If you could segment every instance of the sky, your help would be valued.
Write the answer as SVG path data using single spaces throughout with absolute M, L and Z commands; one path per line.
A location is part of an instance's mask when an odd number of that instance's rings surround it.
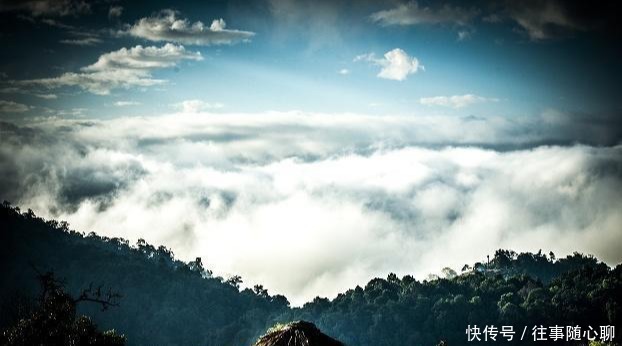
M 165 245 L 184 261 L 198 257 L 219 276 L 241 275 L 246 285 L 262 284 L 272 293 L 285 294 L 295 306 L 319 296 L 329 297 L 391 272 L 423 278 L 446 267 L 458 269 L 504 247 L 519 251 L 553 251 L 559 256 L 577 251 L 593 254 L 611 265 L 622 262 L 622 84 L 622 32 L 615 19 L 621 5 L 612 0 L 591 4 L 548 0 L 532 1 L 306 1 L 298 0 L 162 1 L 0 0 L 0 198 L 45 217 L 67 220 L 75 230 Z

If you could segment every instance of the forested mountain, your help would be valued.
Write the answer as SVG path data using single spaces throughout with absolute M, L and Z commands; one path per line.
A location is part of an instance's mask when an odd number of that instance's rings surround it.
M 311 321 L 327 334 L 348 345 L 435 345 L 443 339 L 450 345 L 468 344 L 465 329 L 470 325 L 514 326 L 518 335 L 526 325 L 528 332 L 524 341 L 510 344 L 532 344 L 531 329 L 535 325 L 552 326 L 580 325 L 584 328 L 611 325 L 619 331 L 622 302 L 622 265 L 611 268 L 592 257 L 578 254 L 558 259 L 552 254 L 515 253 L 507 250 L 498 250 L 489 262 L 466 265 L 460 275 L 448 269 L 445 277 L 420 282 L 409 276 L 399 278 L 394 274 L 371 280 L 366 286 L 351 289 L 332 300 L 318 298 L 300 308 L 290 308 L 286 298 L 278 295 L 272 296 L 261 286 L 239 290 L 240 277 L 225 279 L 213 276 L 200 259 L 187 263 L 176 260 L 171 252 L 162 246 L 157 248 L 142 241 L 132 246 L 125 239 L 101 237 L 92 233 L 87 235 L 70 230 L 67 223 L 38 218 L 32 211 L 23 212 L 5 202 L 0 208 L 0 271 L 3 275 L 0 286 L 0 328 L 4 329 L 33 314 L 32 299 L 40 295 L 36 272 L 52 271 L 57 278 L 64 278 L 65 291 L 75 297 L 92 284 L 122 295 L 118 305 L 102 312 L 98 304 L 78 304 L 78 313 L 90 316 L 101 330 L 115 329 L 118 334 L 125 335 L 128 345 L 250 345 L 273 324 L 297 320 Z M 498 344 L 509 344 L 505 340 L 498 340 Z
M 80 304 L 78 308 L 80 312 L 92 317 L 102 329 L 114 329 L 127 336 L 128 345 L 239 345 L 248 344 L 266 330 L 274 319 L 288 309 L 288 303 L 284 296 L 269 296 L 263 288 L 239 291 L 234 281 L 229 283 L 211 276 L 199 259 L 188 264 L 175 259 L 170 251 L 163 247 L 156 248 L 142 241 L 132 247 L 124 239 L 100 237 L 94 234 L 85 235 L 69 230 L 66 223 L 40 219 L 30 211 L 22 214 L 5 204 L 0 209 L 1 228 L 0 241 L 0 271 L 3 277 L 0 291 L 3 327 L 14 322 L 14 303 L 38 295 L 39 285 L 34 267 L 41 271 L 53 271 L 56 277 L 65 279 L 66 290 L 74 296 L 92 283 L 97 286 L 101 285 L 122 295 L 119 305 L 102 312 L 98 305 Z

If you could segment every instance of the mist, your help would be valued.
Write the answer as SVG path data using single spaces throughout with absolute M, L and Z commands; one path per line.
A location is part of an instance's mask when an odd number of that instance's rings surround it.
M 245 286 L 262 284 L 272 292 L 286 295 L 295 306 L 319 296 L 331 296 L 389 272 L 423 278 L 448 266 L 458 270 L 466 263 L 480 261 L 500 247 L 520 251 L 552 251 L 561 256 L 576 251 L 591 253 L 611 264 L 621 262 L 622 236 L 622 149 L 616 127 L 596 124 L 581 131 L 576 116 L 550 110 L 537 117 L 514 119 L 503 117 L 393 116 L 288 112 L 249 114 L 178 113 L 154 117 L 122 117 L 106 120 L 76 120 L 44 118 L 26 125 L 1 123 L 0 172 L 4 177 L 0 186 L 0 197 L 43 216 L 67 220 L 75 230 L 125 238 L 133 242 L 140 238 L 172 249 L 177 257 L 188 260 L 201 256 L 207 268 L 222 276 L 241 275 Z

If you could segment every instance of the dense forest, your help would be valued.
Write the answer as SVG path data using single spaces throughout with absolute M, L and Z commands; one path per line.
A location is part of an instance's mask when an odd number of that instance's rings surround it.
M 121 238 L 110 238 L 73 231 L 66 222 L 42 219 L 29 210 L 24 212 L 6 202 L 0 208 L 0 271 L 3 277 L 0 284 L 0 342 L 9 343 L 7 336 L 21 329 L 15 327 L 41 322 L 43 312 L 61 305 L 66 316 L 64 330 L 83 331 L 74 337 L 104 342 L 124 342 L 129 345 L 252 345 L 271 325 L 297 320 L 311 321 L 327 334 L 346 344 L 363 346 L 404 345 L 468 344 L 466 330 L 468 326 L 514 326 L 517 332 L 512 343 L 498 337 L 496 342 L 489 340 L 484 344 L 534 344 L 530 328 L 537 326 L 579 326 L 600 332 L 600 326 L 614 326 L 619 333 L 622 304 L 622 265 L 611 268 L 593 257 L 577 253 L 558 259 L 553 253 L 519 253 L 499 249 L 489 261 L 464 266 L 460 274 L 446 267 L 444 277 L 419 281 L 410 276 L 398 277 L 394 274 L 372 280 L 364 287 L 356 287 L 330 300 L 319 297 L 300 308 L 291 308 L 285 296 L 272 295 L 260 284 L 251 289 L 241 289 L 241 277 L 223 278 L 215 276 L 203 265 L 200 257 L 188 264 L 176 259 L 171 251 L 163 246 L 155 247 L 142 240 L 133 245 Z M 586 337 L 581 341 L 555 342 L 561 344 L 586 344 Z M 523 341 L 518 340 L 524 326 L 529 328 Z M 53 288 L 44 292 L 42 282 Z M 612 341 L 620 345 L 617 335 Z

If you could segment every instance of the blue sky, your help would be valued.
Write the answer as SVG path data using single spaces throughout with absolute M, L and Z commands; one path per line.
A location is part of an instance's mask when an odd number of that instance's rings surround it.
M 456 270 L 492 255 L 496 249 L 554 252 L 558 258 L 576 251 L 593 254 L 610 265 L 622 262 L 622 206 L 621 31 L 616 22 L 620 2 L 579 3 L 552 0 L 447 2 L 401 1 L 320 1 L 284 0 L 168 2 L 164 1 L 0 0 L 0 198 L 48 218 L 68 221 L 74 230 L 167 246 L 186 262 L 201 256 L 207 268 L 223 278 L 242 274 L 245 287 L 260 284 L 300 305 L 316 296 L 332 296 L 390 272 L 424 278 L 448 266 Z
M 260 112 L 270 110 L 299 110 L 317 112 L 349 112 L 379 114 L 438 114 L 532 116 L 550 108 L 571 112 L 600 113 L 619 112 L 620 106 L 615 96 L 620 94 L 619 36 L 606 17 L 588 27 L 589 18 L 582 18 L 562 3 L 542 1 L 524 5 L 534 11 L 531 27 L 522 21 L 524 14 L 506 6 L 486 3 L 344 2 L 255 1 L 247 3 L 221 1 L 179 4 L 162 2 L 92 2 L 84 11 L 66 1 L 67 13 L 53 7 L 40 14 L 28 6 L 35 1 L 15 5 L 5 0 L 2 13 L 4 49 L 0 59 L 5 88 L 1 99 L 30 106 L 58 109 L 83 108 L 90 116 L 105 117 L 132 114 L 158 114 L 170 112 L 170 105 L 189 99 L 221 104 L 223 111 Z M 200 52 L 203 61 L 178 61 L 175 66 L 151 71 L 154 78 L 165 79 L 168 83 L 154 87 L 113 88 L 106 96 L 95 95 L 75 85 L 45 90 L 46 94 L 55 95 L 55 99 L 32 98 L 33 87 L 12 94 L 10 87 L 20 80 L 56 77 L 94 63 L 102 54 L 138 45 L 160 47 L 167 42 L 184 46 L 187 51 Z M 251 37 L 226 43 L 191 44 L 173 40 L 155 40 L 126 33 L 143 18 L 159 17 L 162 10 L 175 10 L 175 19 L 208 25 L 213 21 L 222 18 L 229 29 L 253 32 Z M 378 58 L 397 47 L 425 67 L 399 81 L 376 77 L 382 67 L 371 61 L 354 61 L 358 55 L 373 53 Z M 423 97 L 479 95 L 480 101 L 458 108 L 420 104 Z M 392 24 L 373 17 L 392 10 L 395 18 L 400 12 L 415 24 Z M 142 104 L 129 107 L 110 107 L 119 100 Z M 66 43 L 86 36 L 96 40 L 80 45 Z M 118 15 L 110 15 L 110 8 L 117 9 Z M 549 6 L 556 14 L 547 16 Z M 605 3 L 602 11 L 613 5 Z M 21 116 L 37 113 L 35 109 Z

